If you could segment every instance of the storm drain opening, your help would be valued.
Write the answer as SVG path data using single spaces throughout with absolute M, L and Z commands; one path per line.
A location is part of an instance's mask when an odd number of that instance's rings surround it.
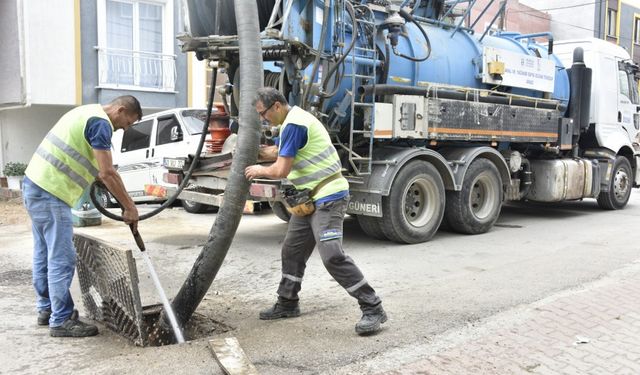
M 102 323 L 111 330 L 125 337 L 138 346 L 161 346 L 175 343 L 175 337 L 169 325 L 160 319 L 163 308 L 161 304 L 142 306 L 139 290 L 139 282 L 135 259 L 130 249 L 123 249 L 93 237 L 82 234 L 74 234 L 73 240 L 77 253 L 77 269 L 83 302 L 89 318 Z M 182 331 L 187 341 L 229 331 L 231 327 L 199 314 L 194 314 Z

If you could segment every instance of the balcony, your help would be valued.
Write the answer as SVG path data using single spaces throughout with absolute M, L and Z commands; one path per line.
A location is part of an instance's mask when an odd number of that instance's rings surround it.
M 137 90 L 170 92 L 174 91 L 176 79 L 176 66 L 175 62 L 176 56 L 157 53 L 108 48 L 96 47 L 98 53 L 99 87 Z

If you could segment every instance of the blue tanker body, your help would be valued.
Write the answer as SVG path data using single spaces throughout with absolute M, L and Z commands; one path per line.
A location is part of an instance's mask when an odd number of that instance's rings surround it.
M 488 232 L 498 218 L 503 200 L 549 202 L 595 198 L 603 209 L 619 209 L 626 205 L 632 187 L 639 184 L 640 155 L 631 145 L 638 132 L 638 96 L 634 79 L 639 69 L 623 50 L 604 52 L 607 64 L 595 63 L 599 82 L 607 81 L 613 89 L 596 94 L 592 89 L 592 70 L 581 46 L 593 49 L 592 42 L 566 45 L 558 50 L 564 64 L 552 53 L 553 41 L 550 34 L 523 35 L 505 32 L 482 36 L 471 30 L 493 1 L 472 20 L 471 9 L 476 1 L 422 0 L 257 0 L 264 65 L 264 85 L 273 87 L 288 96 L 289 104 L 302 106 L 325 124 L 341 160 L 344 174 L 350 182 L 351 203 L 347 212 L 356 216 L 365 234 L 402 243 L 429 241 L 444 220 L 452 230 L 469 234 Z M 195 51 L 198 57 L 216 61 L 227 70 L 235 92 L 222 100 L 230 101 L 230 118 L 240 119 L 238 107 L 242 40 L 231 21 L 235 19 L 229 0 L 182 0 L 198 11 L 188 13 L 193 37 L 184 38 L 183 51 Z M 609 116 L 596 116 L 592 111 L 601 108 L 605 102 Z M 242 75 L 258 77 L 261 72 L 252 71 Z M 598 54 L 610 47 L 599 44 Z M 469 29 L 462 25 L 461 19 L 469 22 Z M 601 100 L 591 107 L 592 97 Z M 457 12 L 457 22 L 449 15 Z M 498 14 L 505 10 L 503 1 Z M 209 25 L 213 19 L 219 27 Z M 466 9 L 455 8 L 466 3 Z M 548 44 L 535 44 L 544 39 Z
M 449 27 L 420 22 L 429 39 L 430 51 L 417 24 L 409 22 L 403 25 L 395 53 L 388 48 L 389 40 L 389 31 L 384 28 L 384 18 L 388 15 L 381 12 L 376 14 L 376 20 L 378 31 L 375 40 L 377 52 L 375 61 L 371 52 L 360 52 L 356 61 L 356 74 L 363 76 L 368 67 L 374 65 L 378 68 L 375 76 L 376 84 L 384 84 L 423 88 L 432 85 L 456 86 L 462 88 L 489 90 L 532 98 L 541 98 L 557 100 L 560 108 L 567 108 L 570 95 L 570 86 L 568 74 L 562 62 L 553 54 L 549 55 L 546 47 L 529 41 L 521 40 L 522 35 L 515 33 L 506 33 L 494 36 L 487 35 L 480 41 L 480 35 L 467 31 L 455 32 Z M 541 91 L 530 89 L 483 83 L 481 77 L 483 49 L 488 47 L 521 55 L 551 60 L 555 65 L 554 89 L 547 95 Z M 351 42 L 353 26 L 349 23 L 350 18 L 346 11 L 338 17 L 334 14 L 335 10 L 331 13 L 330 20 L 338 19 L 343 22 L 331 22 L 325 40 L 325 56 L 339 56 Z M 314 46 L 318 46 L 323 23 L 317 11 L 313 22 L 314 28 L 312 39 L 304 29 L 287 28 L 284 33 L 289 39 L 302 40 L 310 39 Z M 334 95 L 324 101 L 323 110 L 329 111 L 340 103 L 346 94 L 355 90 L 350 79 L 342 79 L 339 91 L 327 86 L 327 91 L 335 91 Z M 359 32 L 355 47 L 363 50 L 367 49 L 367 36 L 359 26 Z M 345 61 L 344 76 L 349 77 L 353 72 L 352 59 L 348 56 Z M 313 73 L 313 63 L 304 70 L 306 84 Z M 430 54 L 427 60 L 418 62 L 412 61 L 399 54 L 419 59 Z M 315 84 L 320 84 L 322 80 L 322 70 L 312 79 Z M 335 42 L 344 33 L 344 40 L 341 44 Z M 386 66 L 388 70 L 385 75 L 381 74 L 382 66 Z M 356 85 L 364 84 L 362 78 L 357 78 Z
M 377 81 L 379 83 L 423 87 L 428 84 L 440 84 L 488 90 L 495 89 L 496 85 L 484 84 L 479 77 L 479 65 L 482 60 L 483 47 L 490 47 L 534 57 L 542 56 L 553 61 L 556 66 L 554 90 L 550 98 L 560 101 L 563 107 L 568 104 L 570 93 L 569 78 L 566 70 L 561 61 L 554 55 L 548 55 L 546 48 L 535 43 L 524 43 L 515 39 L 519 34 L 510 33 L 504 36 L 485 36 L 480 43 L 478 35 L 465 32 L 456 32 L 439 26 L 421 23 L 430 40 L 431 54 L 427 60 L 420 62 L 414 62 L 393 53 L 389 53 L 389 70 L 386 82 Z M 427 55 L 428 51 L 424 38 L 416 25 L 411 23 L 405 25 L 406 37 L 400 37 L 397 48 L 398 52 L 415 58 Z M 514 87 L 508 91 L 513 94 L 535 98 L 543 98 L 544 92 Z M 386 34 L 378 33 L 376 43 L 380 51 L 385 51 Z M 346 90 L 346 84 L 342 90 Z

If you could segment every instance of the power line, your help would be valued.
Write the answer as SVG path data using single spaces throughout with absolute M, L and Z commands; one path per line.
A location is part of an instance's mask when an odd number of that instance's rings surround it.
M 540 18 L 552 22 L 559 24 L 565 25 L 592 32 L 595 32 L 595 29 L 592 29 L 576 25 L 547 18 L 537 15 L 531 14 L 529 15 L 536 18 Z M 629 41 L 633 42 L 633 38 L 631 37 L 625 37 L 618 35 L 617 37 L 613 37 L 618 39 L 621 41 Z
M 593 2 L 578 4 L 573 5 L 569 6 L 560 7 L 543 9 L 537 9 L 533 8 L 530 10 L 511 11 L 508 13 L 527 13 L 539 11 L 537 12 L 543 12 L 555 10 L 566 9 L 575 8 L 584 6 L 591 5 L 601 4 L 603 0 L 598 0 L 594 2 Z
M 566 25 L 585 30 L 593 32 L 596 30 L 592 29 L 576 25 L 571 24 L 564 22 L 557 21 L 550 18 L 548 18 L 541 16 L 533 14 L 529 14 L 529 16 L 546 20 L 560 24 Z

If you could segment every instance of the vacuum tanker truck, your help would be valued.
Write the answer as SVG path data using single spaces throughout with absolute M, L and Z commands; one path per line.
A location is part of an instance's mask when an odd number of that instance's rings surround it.
M 478 33 L 471 30 L 477 21 L 470 17 L 471 1 L 461 15 L 459 5 L 466 1 L 420 0 L 407 1 L 365 0 L 257 0 L 265 85 L 278 88 L 291 102 L 311 112 L 325 124 L 342 159 L 343 173 L 350 183 L 351 200 L 348 209 L 368 235 L 401 243 L 416 243 L 429 240 L 444 221 L 454 231 L 470 234 L 486 233 L 495 223 L 504 201 L 556 202 L 594 198 L 603 210 L 623 209 L 628 202 L 632 189 L 640 183 L 639 104 L 636 66 L 623 48 L 601 40 L 554 41 L 550 33 L 526 34 L 508 32 Z M 183 0 L 185 32 L 180 38 L 183 51 L 194 51 L 197 57 L 226 72 L 229 78 L 224 102 L 231 123 L 237 120 L 240 80 L 239 38 L 236 31 L 234 1 Z M 285 216 L 273 181 L 254 181 L 250 195 L 273 199 L 275 212 Z M 274 130 L 265 127 L 265 142 L 272 140 Z

